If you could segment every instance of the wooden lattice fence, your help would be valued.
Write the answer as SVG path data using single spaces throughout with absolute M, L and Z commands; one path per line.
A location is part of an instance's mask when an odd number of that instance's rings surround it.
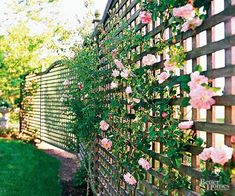
M 21 96 L 22 100 L 21 105 L 20 131 L 24 133 L 46 142 L 64 149 L 71 150 L 69 147 L 75 148 L 74 147 L 76 144 L 76 140 L 74 135 L 70 133 L 70 124 L 73 117 L 63 102 L 67 99 L 66 88 L 66 82 L 69 77 L 71 83 L 73 76 L 72 77 L 73 72 L 68 69 L 69 68 L 60 61 L 54 63 L 45 71 L 40 73 L 34 74 L 30 74 L 26 75 L 21 85 Z
M 221 91 L 215 97 L 216 104 L 209 110 L 199 110 L 180 107 L 182 97 L 178 98 L 174 103 L 175 107 L 181 110 L 181 120 L 192 119 L 195 123 L 197 134 L 205 140 L 207 147 L 214 146 L 216 147 L 225 144 L 231 147 L 230 137 L 235 134 L 235 30 L 234 25 L 235 9 L 234 0 L 206 0 L 210 3 L 210 7 L 207 11 L 209 17 L 197 28 L 193 31 L 191 30 L 177 36 L 173 42 L 176 43 L 183 40 L 183 44 L 186 51 L 186 65 L 184 70 L 179 73 L 179 75 L 190 74 L 195 66 L 200 63 L 203 67 L 203 74 L 209 78 L 212 85 L 217 87 L 221 87 Z M 28 75 L 26 78 L 26 83 L 30 84 L 32 89 L 32 81 L 36 81 L 36 89 L 33 95 L 27 95 L 28 86 L 23 84 L 22 92 L 23 100 L 21 122 L 22 131 L 35 134 L 38 138 L 63 148 L 67 147 L 67 140 L 76 142 L 74 136 L 69 134 L 69 124 L 73 116 L 67 113 L 68 109 L 64 105 L 62 100 L 65 89 L 63 84 L 67 78 L 76 78 L 75 72 L 80 70 L 72 70 L 60 63 L 56 63 L 45 72 L 34 75 Z M 113 155 L 102 147 L 100 143 L 101 138 L 106 137 L 104 133 L 97 138 L 97 147 L 95 151 L 95 160 L 94 169 L 96 176 L 97 188 L 97 192 L 101 195 L 160 195 L 160 191 L 166 185 L 162 183 L 163 175 L 158 168 L 163 168 L 170 164 L 169 158 L 165 157 L 162 153 L 164 149 L 164 145 L 158 142 L 153 142 L 151 148 L 147 153 L 153 168 L 147 171 L 144 179 L 139 182 L 136 189 L 126 184 L 123 179 L 120 182 L 116 177 L 122 172 L 117 169 L 115 163 L 118 158 Z M 109 0 L 103 17 L 100 23 L 104 28 L 104 32 L 109 32 L 113 27 L 111 24 L 114 16 L 126 21 L 130 28 L 136 27 L 135 29 L 137 33 L 141 33 L 143 37 L 150 36 L 152 44 L 151 53 L 154 53 L 156 49 L 154 45 L 164 27 L 159 20 L 148 24 L 141 23 L 139 18 L 141 1 L 136 0 Z M 201 165 L 198 155 L 203 149 L 192 146 L 188 151 L 191 157 L 183 157 L 181 166 L 177 169 L 188 178 L 190 182 L 190 189 L 185 189 L 169 192 L 169 195 L 199 195 L 202 189 L 201 184 L 201 180 L 203 180 L 202 167 L 210 168 L 209 164 Z M 158 62 L 154 64 L 151 70 L 155 76 L 162 71 L 166 56 L 161 54 L 158 58 Z M 143 56 L 147 54 L 139 44 L 132 49 L 139 55 L 135 59 L 131 59 L 132 63 L 141 65 Z M 102 44 L 106 37 L 101 36 L 95 32 L 94 35 L 98 44 L 102 49 Z M 99 70 L 110 69 L 109 65 L 105 64 L 105 59 L 102 53 L 100 59 L 103 66 Z M 165 40 L 171 38 L 171 29 L 169 26 L 164 33 Z M 143 125 L 143 130 L 148 130 L 152 123 L 148 122 Z M 230 190 L 223 193 L 229 195 L 235 195 L 235 192 L 232 187 Z M 107 93 L 106 100 L 110 97 L 110 85 L 106 86 Z M 130 115 L 134 114 L 133 110 L 129 109 Z M 129 122 L 131 125 L 133 119 L 130 118 Z
M 230 136 L 235 134 L 235 65 L 235 35 L 234 22 L 235 8 L 234 1 L 226 0 L 209 1 L 210 5 L 208 12 L 208 17 L 201 26 L 192 31 L 188 31 L 182 35 L 176 36 L 175 44 L 182 39 L 186 51 L 186 68 L 180 74 L 188 74 L 192 72 L 193 67 L 200 63 L 203 67 L 203 72 L 210 80 L 213 86 L 221 87 L 222 90 L 215 96 L 216 104 L 209 110 L 200 110 L 194 109 L 190 112 L 190 108 L 180 108 L 180 97 L 174 104 L 181 109 L 182 115 L 181 120 L 191 118 L 195 122 L 195 126 L 197 130 L 197 134 L 205 140 L 208 147 L 213 146 L 219 146 L 223 144 L 231 146 L 230 140 Z M 152 164 L 152 169 L 147 172 L 144 180 L 139 183 L 136 190 L 133 190 L 123 182 L 117 182 L 116 176 L 120 171 L 116 171 L 115 162 L 117 158 L 103 148 L 98 143 L 96 165 L 98 188 L 99 195 L 160 195 L 160 189 L 165 186 L 161 183 L 163 176 L 157 169 L 165 167 L 169 164 L 168 159 L 161 154 L 164 147 L 161 143 L 154 142 L 150 151 L 149 157 Z M 110 0 L 107 5 L 105 13 L 101 22 L 104 27 L 104 32 L 109 32 L 112 27 L 111 23 L 115 15 L 127 21 L 130 28 L 136 27 L 136 33 L 141 32 L 142 36 L 151 36 L 153 45 L 159 36 L 159 34 L 162 30 L 163 26 L 158 20 L 147 25 L 140 22 L 139 16 L 140 12 L 140 3 L 136 0 Z M 169 193 L 169 195 L 199 195 L 201 188 L 201 181 L 203 178 L 200 162 L 198 155 L 202 149 L 192 147 L 189 151 L 191 154 L 190 159 L 183 159 L 179 171 L 189 178 L 191 185 L 191 190 L 184 189 Z M 132 50 L 138 53 L 138 57 L 131 62 L 141 64 L 142 59 L 147 53 L 142 50 L 140 46 L 137 46 Z M 162 70 L 165 59 L 165 55 L 160 55 L 157 62 L 154 66 L 154 73 L 158 73 Z M 170 27 L 163 33 L 166 40 L 171 37 L 170 31 Z M 98 41 L 102 48 L 102 42 L 107 38 L 98 36 Z M 235 195 L 235 193 L 233 189 L 223 194 Z M 148 129 L 152 123 L 145 123 L 144 129 Z M 110 69 L 109 65 L 105 65 L 102 69 Z M 153 46 L 151 52 L 156 51 Z M 105 62 L 105 58 L 103 58 L 101 62 Z M 130 110 L 130 114 L 133 114 L 133 110 Z M 206 167 L 210 167 L 207 163 Z M 105 137 L 105 134 L 100 137 Z

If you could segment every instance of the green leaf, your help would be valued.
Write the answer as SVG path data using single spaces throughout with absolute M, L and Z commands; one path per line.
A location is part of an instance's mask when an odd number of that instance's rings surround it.
M 195 67 L 194 65 L 193 71 L 197 71 L 202 72 L 202 66 L 200 65 L 196 65 Z
M 201 146 L 203 144 L 204 140 L 202 138 L 198 137 L 195 139 L 195 143 L 197 146 Z
M 190 99 L 189 97 L 184 97 L 183 99 L 182 97 L 181 105 L 182 107 L 186 107 L 190 105 L 189 103 Z

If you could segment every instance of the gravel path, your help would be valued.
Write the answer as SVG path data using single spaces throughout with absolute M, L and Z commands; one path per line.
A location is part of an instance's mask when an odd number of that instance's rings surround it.
M 80 196 L 84 195 L 84 190 L 79 190 L 72 185 L 72 180 L 75 173 L 79 167 L 79 162 L 76 156 L 76 155 L 73 154 L 48 144 L 44 142 L 40 142 L 42 143 L 37 144 L 38 149 L 40 149 L 44 151 L 50 155 L 55 157 L 59 159 L 61 162 L 60 175 L 61 183 L 63 187 L 63 196 Z

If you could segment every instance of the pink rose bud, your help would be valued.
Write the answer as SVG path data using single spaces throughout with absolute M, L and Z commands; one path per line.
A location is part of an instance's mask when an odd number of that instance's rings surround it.
M 112 82 L 111 83 L 111 87 L 109 88 L 114 89 L 118 87 L 118 83 Z
M 128 172 L 129 173 L 124 174 L 124 179 L 127 183 L 131 185 L 135 185 L 137 182 L 135 178 Z
M 188 121 L 186 122 L 182 122 L 178 124 L 178 128 L 181 129 L 189 129 L 193 126 L 194 122 L 192 121 Z
M 114 63 L 115 63 L 117 68 L 121 70 L 122 68 L 123 70 L 124 66 L 121 61 L 120 61 L 116 59 L 115 58 Z
M 164 119 L 167 115 L 167 113 L 165 112 L 164 113 L 163 111 L 162 116 Z
M 122 76 L 120 77 L 127 79 L 130 73 L 130 71 L 126 69 L 122 71 L 120 75 Z
M 129 86 L 128 86 L 125 91 L 127 94 L 133 93 L 132 92 L 132 88 Z
M 82 83 L 78 83 L 78 88 L 81 90 L 83 90 L 84 87 Z
M 231 143 L 234 144 L 235 142 L 235 135 L 231 136 Z
M 115 49 L 111 51 L 112 58 L 116 58 L 117 54 L 117 50 Z
M 112 73 L 113 78 L 114 77 L 118 77 L 120 73 L 117 69 L 114 69 Z
M 100 123 L 100 129 L 104 131 L 108 130 L 109 126 L 109 125 L 106 121 L 102 120 Z
M 64 87 L 67 87 L 69 85 L 70 81 L 66 79 L 63 83 Z
M 147 24 L 151 22 L 152 20 L 151 16 L 152 18 L 152 14 L 148 12 L 144 11 L 141 11 L 139 16 L 141 20 L 142 23 Z
M 101 140 L 101 143 L 102 147 L 106 149 L 106 150 L 110 150 L 112 146 L 112 141 L 111 141 L 106 138 L 105 138 Z
M 140 104 L 140 99 L 136 98 L 133 98 L 133 101 L 138 104 L 139 102 Z
M 148 170 L 152 167 L 151 166 L 149 162 L 145 159 L 144 158 L 140 158 L 138 162 L 138 163 L 143 169 Z

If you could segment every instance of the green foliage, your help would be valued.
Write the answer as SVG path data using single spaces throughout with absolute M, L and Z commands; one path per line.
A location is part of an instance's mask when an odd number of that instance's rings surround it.
M 83 162 L 82 162 L 80 167 L 78 171 L 75 174 L 73 178 L 73 182 L 74 186 L 80 188 L 78 187 L 82 188 L 86 187 L 87 183 L 86 181 L 87 177 L 88 174 L 85 166 Z

